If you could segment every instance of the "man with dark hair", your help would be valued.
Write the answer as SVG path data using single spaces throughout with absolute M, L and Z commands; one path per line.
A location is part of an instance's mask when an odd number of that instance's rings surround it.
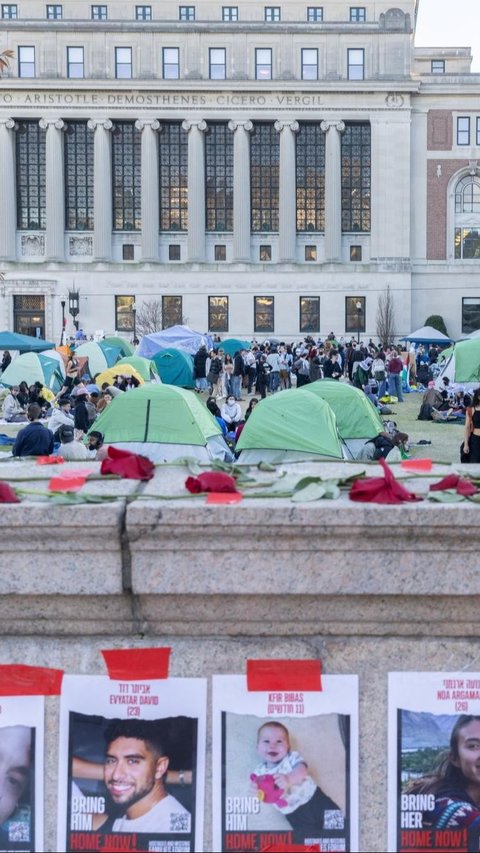
M 189 833 L 191 826 L 191 815 L 165 788 L 164 779 L 167 773 L 169 761 L 157 722 L 145 720 L 113 720 L 105 731 L 106 747 L 104 769 L 104 782 L 111 799 L 120 811 L 121 816 L 113 820 L 112 830 L 116 832 L 161 833 Z
M 49 455 L 53 452 L 54 442 L 54 437 L 52 432 L 40 423 L 40 419 L 42 414 L 40 406 L 36 403 L 33 403 L 28 406 L 27 413 L 27 418 L 30 424 L 18 432 L 12 451 L 13 456 L 36 456 Z

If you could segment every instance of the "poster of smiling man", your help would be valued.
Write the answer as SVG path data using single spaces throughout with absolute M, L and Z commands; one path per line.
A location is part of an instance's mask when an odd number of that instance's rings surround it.
M 116 681 L 106 677 L 86 676 L 65 676 L 62 694 L 60 730 L 59 850 L 76 851 L 122 850 L 141 851 L 168 851 L 172 853 L 191 853 L 202 849 L 205 751 L 206 682 L 201 679 L 173 679 L 142 681 Z

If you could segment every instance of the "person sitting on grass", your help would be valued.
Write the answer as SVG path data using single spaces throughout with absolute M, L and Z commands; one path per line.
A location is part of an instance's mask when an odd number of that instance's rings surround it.
M 50 455 L 53 451 L 54 445 L 54 437 L 52 431 L 39 422 L 42 415 L 41 407 L 37 403 L 33 403 L 28 406 L 27 413 L 28 425 L 19 431 L 12 449 L 12 455 L 18 457 Z

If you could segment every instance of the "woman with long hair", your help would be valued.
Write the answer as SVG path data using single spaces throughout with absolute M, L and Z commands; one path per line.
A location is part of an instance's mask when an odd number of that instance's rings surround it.
M 439 765 L 432 773 L 414 781 L 404 793 L 408 794 L 433 795 L 432 808 L 423 812 L 423 828 L 441 829 L 456 828 L 480 829 L 480 716 L 460 715 L 451 731 L 449 750 L 441 759 Z
M 472 407 L 466 409 L 465 434 L 463 448 L 463 453 L 468 457 L 465 461 L 472 463 L 480 463 L 480 388 L 477 388 L 473 394 Z

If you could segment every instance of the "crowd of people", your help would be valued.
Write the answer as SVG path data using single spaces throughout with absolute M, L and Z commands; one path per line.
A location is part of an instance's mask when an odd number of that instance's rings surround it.
M 426 387 L 419 418 L 437 420 L 466 420 L 466 430 L 462 453 L 465 461 L 480 461 L 480 394 L 474 395 L 451 389 L 447 377 L 439 390 L 432 379 L 437 373 L 438 346 L 412 348 L 405 353 L 396 347 L 339 338 L 332 331 L 324 341 L 307 337 L 300 343 L 273 342 L 253 343 L 250 349 L 240 348 L 232 355 L 224 351 L 220 340 L 211 351 L 202 345 L 193 357 L 195 391 L 208 394 L 205 404 L 218 423 L 232 450 L 256 404 L 268 395 L 323 379 L 348 382 L 363 392 L 382 415 L 389 413 L 388 402 L 402 403 L 405 379 L 412 384 L 425 382 Z M 29 423 L 18 434 L 12 451 L 15 456 L 42 455 L 55 452 L 68 459 L 104 458 L 106 451 L 101 433 L 92 429 L 97 418 L 118 394 L 127 393 L 140 383 L 132 376 L 117 375 L 111 384 L 95 385 L 95 377 L 81 376 L 79 364 L 73 349 L 67 363 L 62 387 L 56 395 L 38 381 L 29 386 L 25 381 L 11 387 L 3 400 L 3 418 L 8 423 Z M 8 366 L 10 354 L 5 352 L 2 365 Z M 246 396 L 251 397 L 244 413 L 240 404 L 246 401 Z
M 370 339 L 367 344 L 353 340 L 337 339 L 332 331 L 325 341 L 314 341 L 311 337 L 298 344 L 281 342 L 273 343 L 253 344 L 251 349 L 239 349 L 232 358 L 220 347 L 209 351 L 203 345 L 194 356 L 195 379 L 197 392 L 207 391 L 218 400 L 226 399 L 231 395 L 237 403 L 242 400 L 241 393 L 255 394 L 264 399 L 268 393 L 275 393 L 295 386 L 299 387 L 322 378 L 340 379 L 344 378 L 368 394 L 374 404 L 386 396 L 394 396 L 399 402 L 403 402 L 402 375 L 405 369 L 415 374 L 417 362 L 411 365 L 410 353 L 406 362 L 401 358 L 399 349 L 392 346 L 378 346 Z M 419 352 L 419 364 L 423 364 L 424 352 L 423 347 Z M 432 351 L 426 356 L 436 359 L 437 354 Z

